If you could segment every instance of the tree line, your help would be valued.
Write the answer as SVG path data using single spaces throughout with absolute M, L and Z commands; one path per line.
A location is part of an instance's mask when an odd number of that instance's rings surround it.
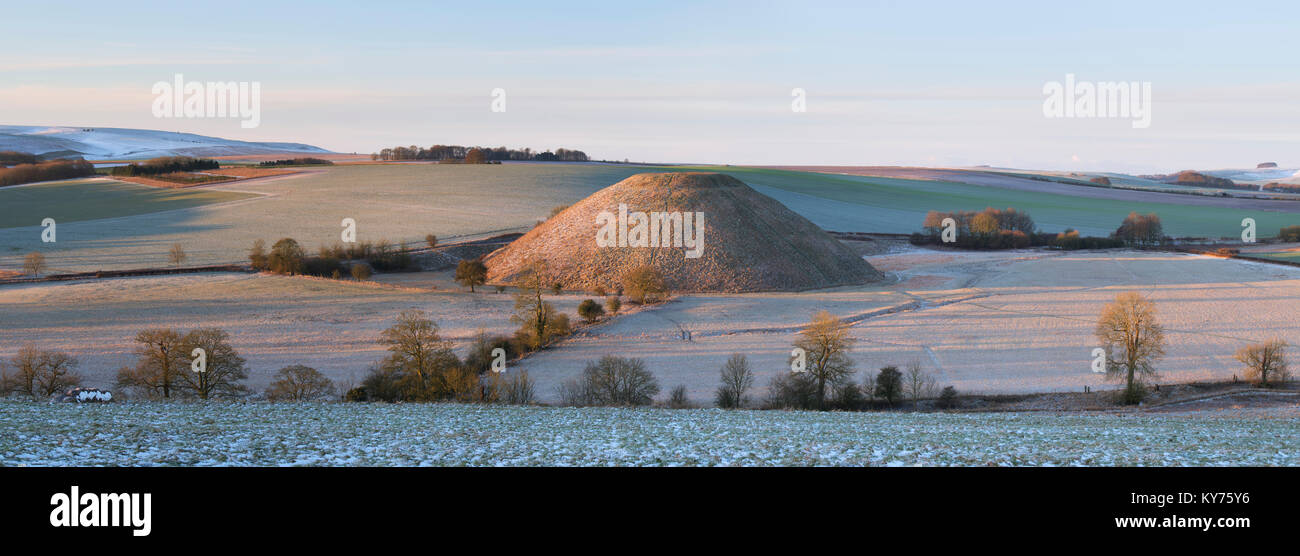
M 23 163 L 7 168 L 0 168 L 0 186 L 6 186 L 47 181 L 68 179 L 91 176 L 95 173 L 94 165 L 81 158 L 73 160 L 57 160 L 45 162 Z
M 181 156 L 153 158 L 141 163 L 131 163 L 126 165 L 113 167 L 109 170 L 110 175 L 126 177 L 145 176 L 154 176 L 182 172 L 219 169 L 221 163 L 212 159 L 199 159 Z
M 552 161 L 585 162 L 590 160 L 584 151 L 561 148 L 550 151 L 534 151 L 530 148 L 514 149 L 503 147 L 470 147 L 455 145 L 434 145 L 428 148 L 412 145 L 408 147 L 401 146 L 385 148 L 371 155 L 372 160 L 392 161 L 417 160 L 441 161 L 448 160 L 466 160 L 472 151 L 477 151 L 475 157 L 481 154 L 483 161 Z

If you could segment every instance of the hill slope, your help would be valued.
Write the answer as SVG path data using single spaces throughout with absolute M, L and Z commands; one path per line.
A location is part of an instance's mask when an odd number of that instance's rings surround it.
M 652 265 L 664 276 L 667 287 L 676 292 L 721 292 L 794 291 L 864 283 L 881 279 L 881 275 L 860 257 L 806 219 L 731 176 L 705 173 L 638 174 L 597 192 L 561 212 L 486 259 L 490 283 L 510 283 L 518 278 L 533 260 L 544 260 L 552 277 L 566 289 L 617 288 L 625 272 L 642 265 Z M 631 212 L 688 212 L 704 215 L 703 244 L 696 259 L 687 256 L 688 248 L 672 246 L 642 247 L 598 246 L 596 238 L 602 226 L 600 213 L 617 215 L 622 203 Z
M 144 159 L 162 156 L 219 156 L 287 153 L 329 153 L 330 151 L 306 144 L 275 142 L 248 142 L 184 133 L 150 130 L 115 128 L 88 128 L 0 125 L 0 151 L 15 151 L 46 155 L 50 158 L 80 156 L 89 159 Z

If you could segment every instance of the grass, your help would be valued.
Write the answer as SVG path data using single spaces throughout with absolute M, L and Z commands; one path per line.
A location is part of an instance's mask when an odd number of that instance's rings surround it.
M 862 206 L 863 210 L 852 218 L 831 224 L 831 229 L 841 230 L 837 226 L 856 224 L 856 228 L 842 231 L 906 233 L 920 230 L 925 213 L 929 211 L 979 210 L 990 206 L 1000 208 L 1013 207 L 1031 214 L 1042 230 L 1052 231 L 1074 228 L 1091 235 L 1106 235 L 1115 230 L 1130 211 L 1159 214 L 1167 234 L 1179 237 L 1234 237 L 1240 234 L 1242 217 L 1255 217 L 1261 236 L 1273 235 L 1281 227 L 1300 223 L 1300 215 L 1229 208 L 1086 198 L 1042 192 L 1024 191 L 952 182 L 822 174 L 773 169 L 700 166 L 689 170 L 725 172 L 751 185 L 770 188 Z
M 1248 258 L 1258 258 L 1298 263 L 1300 263 L 1300 251 L 1291 250 L 1293 251 L 1265 252 L 1258 252 L 1242 253 L 1241 256 Z
M 525 407 L 421 404 L 120 403 L 89 405 L 0 402 L 0 465 L 231 466 L 809 466 L 815 465 L 930 466 L 1158 466 L 1299 465 L 1296 418 L 1011 414 L 866 413 Z
M 90 180 L 82 179 L 0 188 L 0 229 L 39 225 L 44 218 L 54 218 L 58 223 L 73 222 L 146 214 L 170 210 L 181 209 L 254 197 L 254 194 L 211 190 L 188 190 L 158 188 L 112 180 L 94 179 Z

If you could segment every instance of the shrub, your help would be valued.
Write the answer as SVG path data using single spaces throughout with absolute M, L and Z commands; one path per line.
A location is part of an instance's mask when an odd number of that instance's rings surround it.
M 593 290 L 593 294 L 598 297 L 606 297 L 607 293 L 606 289 L 602 286 L 596 286 Z
M 1279 232 L 1279 239 L 1284 242 L 1300 242 L 1300 225 L 1295 226 L 1282 227 Z
M 796 373 L 782 372 L 772 378 L 768 385 L 766 397 L 762 406 L 767 409 L 815 409 L 818 405 L 818 390 L 816 382 L 808 373 Z
M 896 366 L 888 366 L 881 369 L 876 378 L 875 393 L 875 397 L 885 401 L 892 406 L 899 400 L 903 392 L 903 384 L 902 375 Z
M 831 407 L 835 409 L 847 411 L 854 411 L 862 409 L 866 405 L 866 400 L 859 386 L 851 381 L 846 380 L 833 385 L 832 390 Z
M 369 279 L 372 275 L 372 271 L 369 265 L 365 263 L 353 263 L 350 267 L 349 271 L 351 276 L 358 281 L 363 281 Z
M 608 313 L 612 315 L 618 313 L 621 308 L 621 299 L 617 296 L 612 296 L 607 298 L 606 299 L 605 306 Z
M 187 257 L 183 247 L 180 243 L 174 243 L 169 250 L 168 259 L 171 264 L 179 266 L 184 263 Z
M 364 386 L 360 386 L 349 389 L 342 398 L 347 402 L 362 402 L 369 401 L 368 394 Z
M 656 301 L 667 291 L 662 275 L 651 265 L 642 265 L 627 272 L 623 277 L 623 286 L 629 297 L 635 302 L 639 304 Z
M 669 408 L 676 409 L 683 409 L 692 408 L 693 404 L 689 399 L 686 385 L 678 385 L 672 389 L 666 404 Z
M 252 269 L 260 271 L 269 269 L 269 259 L 265 249 L 264 240 L 258 239 L 254 241 L 252 248 L 249 251 L 249 258 Z
M 268 401 L 308 401 L 328 398 L 333 396 L 335 392 L 335 387 L 332 381 L 314 368 L 301 365 L 292 365 L 281 368 L 276 374 L 276 378 L 265 391 L 265 396 Z
M 474 341 L 469 348 L 462 365 L 476 374 L 484 374 L 492 370 L 493 357 L 492 352 L 497 349 L 503 350 L 507 361 L 519 356 L 521 352 L 520 346 L 509 338 L 504 336 L 488 336 L 485 331 L 480 330 L 476 333 Z
M 436 248 L 438 244 L 438 239 L 436 235 L 432 234 L 428 234 L 425 238 L 426 243 L 429 248 Z
M 599 303 L 592 299 L 586 299 L 581 302 L 578 307 L 578 313 L 586 322 L 591 323 L 596 321 L 604 315 L 604 310 Z
M 510 373 L 505 382 L 501 397 L 501 401 L 508 404 L 517 405 L 527 405 L 532 403 L 535 398 L 535 386 L 533 381 L 529 377 L 527 371 L 518 371 L 520 372 Z
M 1112 236 L 1119 239 L 1129 245 L 1148 246 L 1161 244 L 1164 238 L 1162 224 L 1158 216 L 1153 213 L 1142 215 L 1132 211 Z
M 46 269 L 46 259 L 43 253 L 37 252 L 30 252 L 24 258 L 24 273 L 37 276 Z
M 607 354 L 598 361 L 588 362 L 579 378 L 565 382 L 560 387 L 560 396 L 565 405 L 586 406 L 640 406 L 650 404 L 660 390 L 657 380 L 645 367 L 644 361 L 636 358 L 623 358 Z
M 957 397 L 957 392 L 953 386 L 949 385 L 944 387 L 935 403 L 937 408 L 944 409 L 951 409 L 956 408 L 958 404 Z

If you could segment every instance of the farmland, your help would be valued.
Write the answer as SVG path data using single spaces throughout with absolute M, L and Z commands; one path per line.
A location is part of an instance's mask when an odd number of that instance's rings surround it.
M 219 184 L 198 189 L 162 190 L 107 180 L 83 180 L 0 190 L 0 269 L 18 269 L 23 252 L 44 250 L 52 271 L 86 271 L 163 266 L 171 244 L 180 243 L 189 256 L 188 264 L 221 264 L 242 261 L 251 241 L 295 237 L 309 249 L 337 241 L 342 218 L 356 218 L 359 239 L 418 243 L 430 232 L 446 240 L 525 230 L 548 215 L 552 207 L 569 204 L 635 173 L 666 170 L 654 167 L 590 164 L 432 165 L 428 164 L 344 165 L 246 183 Z M 732 174 L 827 230 L 902 233 L 917 231 L 926 211 L 1013 206 L 1029 212 L 1046 232 L 1075 227 L 1086 235 L 1108 235 L 1131 210 L 1159 213 L 1167 233 L 1180 236 L 1234 236 L 1240 233 L 1240 220 L 1249 215 L 1257 220 L 1260 236 L 1272 236 L 1280 226 L 1300 223 L 1300 214 L 1257 210 L 1259 201 L 1131 192 L 1030 181 L 1037 190 L 926 180 L 853 176 L 739 167 L 687 167 Z M 58 244 L 40 244 L 39 221 L 49 215 L 60 222 Z
M 518 407 L 410 404 L 125 403 L 91 406 L 0 402 L 0 465 L 225 466 L 373 466 L 377 465 L 496 466 L 950 466 L 1227 466 L 1300 464 L 1296 435 L 1300 421 L 1293 413 L 1261 418 L 1225 412 L 1213 415 L 1179 416 L 1016 414 L 927 414 Z

